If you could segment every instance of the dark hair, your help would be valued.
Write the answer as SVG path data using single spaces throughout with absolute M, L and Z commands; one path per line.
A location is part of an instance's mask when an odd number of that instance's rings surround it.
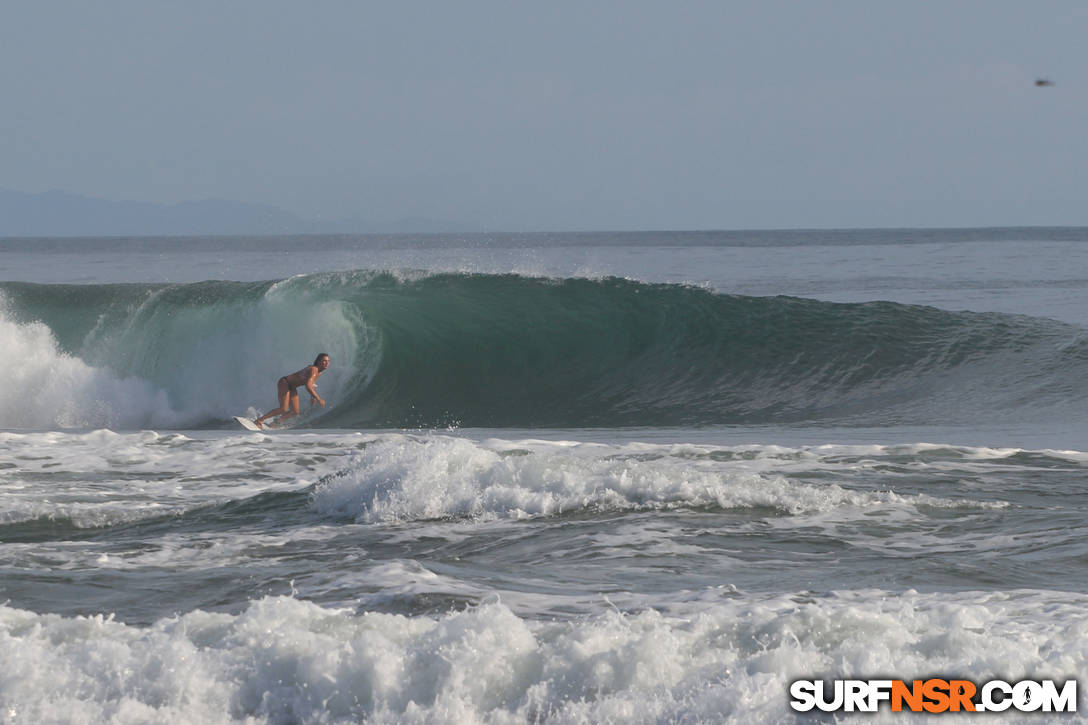
M 322 357 L 328 357 L 330 356 L 326 353 L 320 353 L 315 359 L 313 363 L 314 366 L 318 365 L 319 362 Z

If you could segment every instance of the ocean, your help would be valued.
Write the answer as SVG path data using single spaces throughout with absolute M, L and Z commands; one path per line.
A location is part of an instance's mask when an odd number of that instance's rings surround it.
M 1088 228 L 971 229 L 0 240 L 0 723 L 653 723 L 930 722 L 929 714 L 798 711 L 791 706 L 791 682 L 801 680 L 961 678 L 974 683 L 1077 680 L 1088 670 Z M 276 406 L 276 380 L 322 353 L 333 363 L 317 384 L 326 408 L 306 406 L 294 426 L 261 434 L 239 430 L 231 415 L 256 416 Z M 1075 712 L 946 713 L 940 722 L 1088 722 L 1088 681 L 1081 680 Z

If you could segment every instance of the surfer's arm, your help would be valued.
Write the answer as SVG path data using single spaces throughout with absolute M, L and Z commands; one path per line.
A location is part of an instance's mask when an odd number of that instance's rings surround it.
M 316 402 L 323 407 L 325 406 L 325 402 L 316 392 L 315 387 L 315 383 L 319 373 L 318 369 L 315 366 L 311 371 L 310 375 L 305 384 L 305 388 L 311 397 L 311 405 Z

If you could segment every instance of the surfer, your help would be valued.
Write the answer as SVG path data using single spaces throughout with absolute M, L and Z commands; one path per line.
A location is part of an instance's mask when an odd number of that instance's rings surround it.
M 263 428 L 263 421 L 270 418 L 277 417 L 279 422 L 298 415 L 300 398 L 297 388 L 304 387 L 311 397 L 311 405 L 316 403 L 324 407 L 326 402 L 317 394 L 314 386 L 317 379 L 330 366 L 330 356 L 326 353 L 321 353 L 315 358 L 314 362 L 298 371 L 282 377 L 277 382 L 277 395 L 280 405 L 254 421 L 259 428 Z

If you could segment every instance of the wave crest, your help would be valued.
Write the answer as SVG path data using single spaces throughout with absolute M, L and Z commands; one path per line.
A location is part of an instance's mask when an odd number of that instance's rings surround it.
M 350 272 L 296 277 L 275 283 L 210 282 L 184 285 L 0 285 L 5 300 L 0 361 L 9 370 L 36 356 L 46 361 L 30 374 L 36 381 L 55 374 L 73 394 L 32 420 L 16 414 L 15 393 L 0 390 L 0 425 L 111 425 L 80 390 L 96 390 L 122 425 L 219 426 L 232 415 L 263 411 L 274 405 L 275 380 L 326 350 L 335 362 L 320 384 L 331 405 L 305 424 L 328 427 L 616 427 L 828 422 L 873 425 L 1083 416 L 1085 394 L 1078 383 L 1088 372 L 1088 349 L 1082 329 L 1049 320 L 1001 314 L 958 312 L 884 302 L 841 304 L 786 297 L 743 297 L 680 285 L 648 284 L 620 279 L 540 279 L 511 275 Z

